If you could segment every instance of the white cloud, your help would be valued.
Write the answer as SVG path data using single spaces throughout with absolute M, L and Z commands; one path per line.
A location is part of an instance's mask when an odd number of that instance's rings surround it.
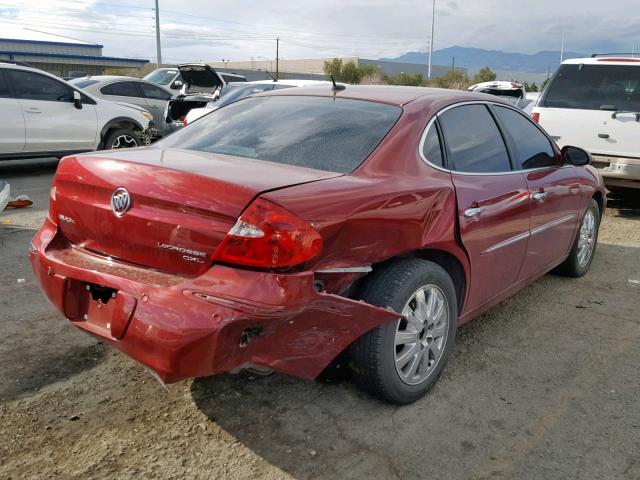
M 358 55 L 366 57 L 391 57 L 410 51 L 427 49 L 431 10 L 430 0 L 269 0 L 238 0 L 212 3 L 205 0 L 184 0 L 178 2 L 160 1 L 163 56 L 167 61 L 193 60 L 244 59 L 254 56 L 275 57 L 275 36 L 281 36 L 280 56 L 286 58 L 319 57 L 333 55 Z M 589 53 L 593 50 L 629 49 L 634 42 L 640 47 L 640 19 L 629 13 L 637 11 L 637 0 L 614 0 L 604 3 L 593 0 L 539 0 L 531 4 L 493 0 L 436 0 L 436 31 L 434 44 L 436 49 L 456 45 L 524 52 L 559 49 L 561 32 L 566 31 L 567 50 Z M 109 55 L 151 58 L 155 56 L 153 1 L 126 3 L 122 0 L 62 0 L 54 2 L 43 0 L 3 0 L 0 6 L 0 22 L 25 26 L 105 45 L 104 54 Z

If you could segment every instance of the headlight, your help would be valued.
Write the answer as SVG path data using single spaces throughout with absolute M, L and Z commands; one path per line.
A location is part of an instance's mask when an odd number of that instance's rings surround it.
M 148 112 L 144 111 L 142 112 L 141 112 L 143 116 L 146 120 L 151 121 L 153 118 L 152 114 Z

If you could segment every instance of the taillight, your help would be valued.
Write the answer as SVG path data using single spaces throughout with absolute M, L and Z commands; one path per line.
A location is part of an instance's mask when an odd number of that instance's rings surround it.
M 311 259 L 321 251 L 323 243 L 319 234 L 311 225 L 287 210 L 273 203 L 263 199 L 258 199 L 245 210 L 219 246 L 214 255 L 214 260 L 241 265 L 264 268 L 283 268 L 299 265 Z
M 540 113 L 536 112 L 535 112 L 531 114 L 531 117 L 534 122 L 539 123 L 540 117 Z
M 182 121 L 183 121 L 183 127 L 188 125 L 188 120 L 186 116 L 184 116 Z
M 50 189 L 49 208 L 49 212 L 48 217 L 50 221 L 56 225 L 58 224 L 57 212 L 55 202 L 56 204 L 56 187 L 54 184 Z

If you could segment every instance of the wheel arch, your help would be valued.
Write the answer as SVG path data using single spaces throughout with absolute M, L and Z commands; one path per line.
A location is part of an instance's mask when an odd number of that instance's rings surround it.
M 112 119 L 103 126 L 100 133 L 100 148 L 102 148 L 104 141 L 106 137 L 110 131 L 116 128 L 132 128 L 133 130 L 142 132 L 144 129 L 140 123 L 133 119 L 129 117 L 117 117 Z
M 599 209 L 601 219 L 604 214 L 604 210 L 605 206 L 604 201 L 604 197 L 601 191 L 598 190 L 594 193 L 593 198 L 597 202 Z
M 415 258 L 430 261 L 439 265 L 449 274 L 455 286 L 458 303 L 458 315 L 462 314 L 468 288 L 468 269 L 459 256 L 451 252 L 440 248 L 434 247 L 414 250 L 373 265 L 375 271 L 376 265 L 381 265 L 399 258 Z

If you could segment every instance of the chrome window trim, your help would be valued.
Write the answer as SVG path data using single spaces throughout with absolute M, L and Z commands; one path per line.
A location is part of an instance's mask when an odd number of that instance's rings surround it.
M 425 157 L 423 152 L 427 134 L 439 117 L 447 111 L 457 107 L 468 105 L 494 105 L 511 109 L 528 118 L 522 111 L 512 106 L 497 102 L 475 100 L 477 101 L 468 101 L 452 104 L 438 111 L 431 119 L 423 131 L 418 148 L 421 159 L 429 166 L 437 170 L 448 173 L 454 173 L 467 176 L 492 176 L 501 175 L 524 174 L 531 172 L 546 170 L 553 168 L 564 168 L 572 165 L 560 165 L 556 167 L 551 166 L 507 171 L 503 172 L 466 172 L 449 169 L 433 164 Z M 540 126 L 532 122 L 548 140 L 552 143 L 547 134 L 542 130 Z M 442 138 L 440 138 L 441 144 L 441 148 L 443 147 L 442 142 Z

